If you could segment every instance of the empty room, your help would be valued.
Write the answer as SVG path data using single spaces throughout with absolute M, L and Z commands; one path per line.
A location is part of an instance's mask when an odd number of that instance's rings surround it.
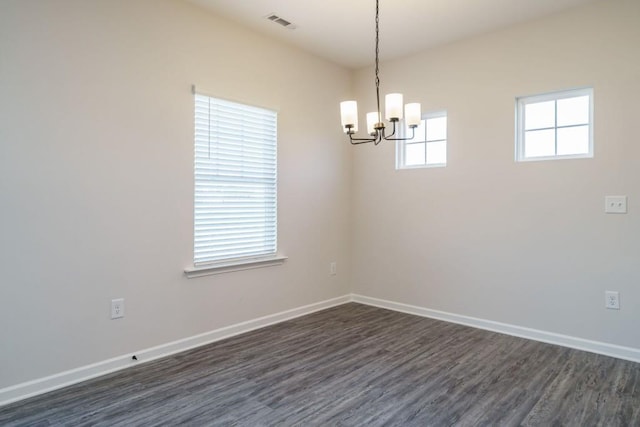
M 640 141 L 637 125 L 640 94 L 640 0 L 240 0 L 0 0 L 0 426 L 152 425 L 229 426 L 639 426 L 640 420 Z

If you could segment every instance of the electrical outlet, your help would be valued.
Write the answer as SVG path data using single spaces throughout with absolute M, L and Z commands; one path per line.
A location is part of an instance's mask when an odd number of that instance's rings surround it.
M 330 263 L 330 267 L 329 271 L 332 276 L 337 274 L 337 264 L 335 261 Z
M 605 196 L 605 212 L 612 214 L 627 214 L 627 196 Z
M 613 309 L 618 310 L 620 309 L 619 292 L 615 291 L 605 291 L 605 307 L 608 309 Z
M 118 299 L 112 299 L 111 302 L 111 319 L 116 319 L 124 317 L 124 311 L 125 307 L 124 305 L 124 301 L 123 297 Z

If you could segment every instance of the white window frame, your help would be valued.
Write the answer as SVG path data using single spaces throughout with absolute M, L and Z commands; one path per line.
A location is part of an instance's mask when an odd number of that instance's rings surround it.
M 427 152 L 426 147 L 429 143 L 440 142 L 445 142 L 445 149 L 448 153 L 448 119 L 446 110 L 439 111 L 431 112 L 422 115 L 422 119 L 425 123 L 425 141 L 412 142 L 401 140 L 396 142 L 396 170 L 409 169 L 435 168 L 446 167 L 447 162 L 441 163 L 427 163 Z M 440 118 L 445 116 L 447 119 L 447 132 L 445 140 L 426 140 L 426 128 L 428 125 L 428 120 L 433 119 Z M 407 144 L 425 144 L 425 163 L 416 165 L 406 165 L 405 153 Z M 402 127 L 403 131 L 401 136 L 404 137 L 411 133 L 403 123 Z
M 194 216 L 193 265 L 184 270 L 188 278 L 280 264 L 287 258 L 277 254 L 277 111 L 212 97 L 194 91 Z
M 593 158 L 594 154 L 594 99 L 592 86 L 581 88 L 553 92 L 537 95 L 520 97 L 516 98 L 516 126 L 515 149 L 515 161 L 520 162 L 539 161 L 567 159 Z M 525 107 L 529 104 L 551 101 L 556 101 L 556 122 L 553 127 L 534 130 L 554 129 L 556 134 L 555 139 L 555 150 L 557 154 L 557 129 L 567 128 L 573 126 L 557 126 L 557 101 L 568 98 L 580 97 L 582 96 L 589 96 L 589 122 L 585 125 L 589 125 L 589 147 L 587 153 L 546 156 L 525 157 L 525 135 L 527 131 L 525 129 Z M 583 125 L 572 125 L 575 126 L 585 126 Z

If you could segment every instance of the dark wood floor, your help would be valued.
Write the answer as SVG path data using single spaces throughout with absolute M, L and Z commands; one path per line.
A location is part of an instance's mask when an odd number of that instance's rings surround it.
M 640 364 L 352 303 L 279 324 L 0 408 L 0 426 L 93 425 L 115 426 L 156 425 L 321 426 L 514 426 L 518 425 L 537 426 L 566 425 L 585 426 L 640 426 Z

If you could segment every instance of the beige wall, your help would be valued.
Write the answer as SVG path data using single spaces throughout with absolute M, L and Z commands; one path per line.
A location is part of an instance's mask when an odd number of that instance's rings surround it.
M 516 27 L 435 49 L 405 59 L 381 64 L 382 93 L 403 91 L 406 101 L 419 101 L 426 111 L 447 109 L 449 121 L 448 167 L 444 168 L 394 171 L 394 144 L 357 147 L 354 159 L 353 214 L 353 288 L 355 293 L 438 310 L 615 344 L 640 348 L 640 181 L 638 123 L 640 83 L 640 2 L 633 0 L 608 0 Z M 591 159 L 514 163 L 514 97 L 583 86 L 593 86 L 595 103 L 595 157 Z M 629 195 L 628 215 L 604 215 L 604 195 Z M 372 69 L 357 72 L 357 98 L 373 105 Z M 620 291 L 622 310 L 614 311 L 604 309 L 604 290 Z
M 351 93 L 351 75 L 347 70 L 232 25 L 184 2 L 159 0 L 51 1 L 2 0 L 0 7 L 0 289 L 0 388 L 42 377 L 269 314 L 340 296 L 349 292 L 349 193 L 351 148 L 342 142 L 337 104 Z M 188 280 L 182 272 L 192 261 L 193 133 L 193 98 L 189 89 L 193 83 L 217 96 L 279 110 L 279 248 L 289 258 L 285 265 Z M 114 322 L 109 319 L 110 299 L 125 297 L 126 318 Z M 338 276 L 329 277 L 329 261 L 338 261 Z

